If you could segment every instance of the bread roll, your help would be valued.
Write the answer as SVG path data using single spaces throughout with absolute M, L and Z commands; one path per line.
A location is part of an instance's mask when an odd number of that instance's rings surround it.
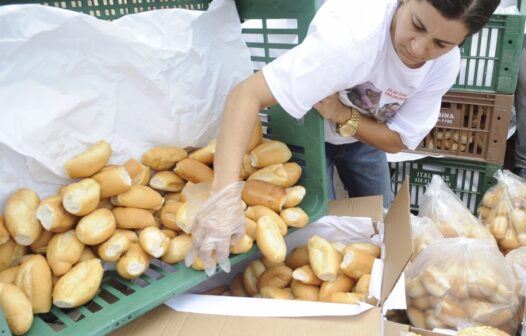
M 434 308 L 430 303 L 429 297 L 427 295 L 425 296 L 415 298 L 411 298 L 409 301 L 410 305 L 422 311 L 424 311 L 431 308 Z
M 247 154 L 251 151 L 262 142 L 263 138 L 262 137 L 263 135 L 261 122 L 259 118 L 258 118 L 251 134 L 247 148 Z
M 265 167 L 258 170 L 252 173 L 248 178 L 249 181 L 254 180 L 262 181 L 283 187 L 287 184 L 288 180 L 288 174 L 283 164 L 279 163 L 281 164 L 276 164 Z
M 155 174 L 150 180 L 149 184 L 151 188 L 161 191 L 170 192 L 180 192 L 183 188 L 186 182 L 186 181 L 173 172 L 171 171 L 160 171 Z
M 124 165 L 124 166 L 128 173 L 132 181 L 132 185 L 141 185 L 145 186 L 148 185 L 150 179 L 151 171 L 150 167 L 147 166 L 134 159 L 129 159 Z
M 311 285 L 307 285 L 297 280 L 292 279 L 290 286 L 293 295 L 295 299 L 299 300 L 310 301 L 318 301 L 319 294 L 319 290 L 320 290 L 318 286 Z
M 111 147 L 109 143 L 103 140 L 102 140 L 92 145 L 86 150 L 66 162 L 64 166 L 66 172 L 70 178 L 85 178 L 91 176 L 101 170 L 107 163 L 112 153 Z
M 111 202 L 116 206 L 120 206 L 153 210 L 157 210 L 161 209 L 164 202 L 164 198 L 156 191 L 150 187 L 137 185 L 133 185 L 129 190 L 123 193 L 118 195 L 111 198 Z
M 106 198 L 111 197 L 125 192 L 131 187 L 132 183 L 132 179 L 128 172 L 124 166 L 116 166 L 114 168 L 102 171 L 92 176 L 91 178 L 96 181 L 99 185 L 101 189 L 100 194 L 100 198 Z
M 0 283 L 0 304 L 3 309 L 5 317 L 11 332 L 15 335 L 23 335 L 31 328 L 33 321 L 33 315 L 31 303 L 23 291 L 13 284 L 6 284 Z
M 275 287 L 263 287 L 260 291 L 261 297 L 264 298 L 274 299 L 289 300 L 293 300 L 294 298 L 291 293 L 284 289 Z
M 414 327 L 423 329 L 427 329 L 426 320 L 426 318 L 424 312 L 417 309 L 413 307 L 408 307 L 407 312 L 408 317 L 411 323 Z
M 375 257 L 367 253 L 362 252 L 357 250 L 350 250 L 345 253 L 340 265 L 341 270 L 348 276 L 354 279 L 358 279 L 365 274 L 370 274 L 375 260 Z
M 522 209 L 520 209 L 514 208 L 510 213 L 510 220 L 513 226 L 517 233 L 526 233 L 526 211 Z
M 63 199 L 62 201 L 64 209 L 73 215 L 82 216 L 86 215 L 97 208 L 100 198 L 100 187 L 96 181 L 90 178 L 86 178 L 76 183 L 71 184 L 65 187 L 62 192 Z
M 129 248 L 121 258 L 117 261 L 116 268 L 119 275 L 126 279 L 133 279 L 138 277 L 144 273 L 148 269 L 151 258 L 141 247 L 138 243 L 132 243 Z
M 247 217 L 245 217 L 245 231 L 246 235 L 247 235 L 254 240 L 256 239 L 256 235 L 257 223 L 253 220 Z
M 117 228 L 114 234 L 121 234 L 125 236 L 130 242 L 134 242 L 138 243 L 139 242 L 139 238 L 136 232 L 132 230 L 128 229 L 125 229 Z
M 176 223 L 179 229 L 186 233 L 190 233 L 192 228 L 193 223 L 187 215 L 188 211 L 188 205 L 187 203 L 183 203 L 178 209 L 176 213 Z
M 98 254 L 102 260 L 110 262 L 114 262 L 120 259 L 121 255 L 127 251 L 131 243 L 130 239 L 121 231 L 116 231 L 109 239 L 102 244 L 97 247 Z
M 286 201 L 284 205 L 285 208 L 289 208 L 298 206 L 306 195 L 306 191 L 305 187 L 298 185 L 296 186 L 290 187 L 285 189 L 286 193 Z
M 174 203 L 182 203 L 186 202 L 182 193 L 178 193 L 166 192 L 168 193 L 164 193 L 165 205 L 173 202 Z
M 418 298 L 422 297 L 427 296 L 427 292 L 423 285 L 422 284 L 419 277 L 412 277 L 414 278 L 406 279 L 406 292 L 409 297 L 414 298 Z
M 451 286 L 449 281 L 446 275 L 435 267 L 432 266 L 423 270 L 420 275 L 420 279 L 421 283 L 428 293 L 434 296 L 439 297 L 443 297 L 447 293 Z
M 107 199 L 102 199 L 100 200 L 98 206 L 97 204 L 97 209 L 106 208 L 104 209 L 112 210 L 115 206 L 111 203 L 110 199 L 106 198 Z
M 308 241 L 308 247 L 309 259 L 312 269 L 318 278 L 324 281 L 335 281 L 339 273 L 339 267 L 341 260 L 341 256 L 328 241 L 314 234 Z
M 277 224 L 273 220 L 271 216 L 266 215 L 259 218 L 257 222 L 256 235 L 256 242 L 263 255 L 271 261 L 276 262 L 280 262 L 285 260 L 286 252 L 286 247 L 285 242 Z
M 287 226 L 283 219 L 273 210 L 267 207 L 260 205 L 249 207 L 245 210 L 245 216 L 257 222 L 261 217 L 266 216 L 270 216 L 272 221 L 277 225 L 281 234 L 285 236 L 287 232 Z
M 116 221 L 112 211 L 102 208 L 94 211 L 88 215 L 85 216 L 81 219 L 76 227 L 76 234 L 78 239 L 83 243 L 87 245 L 96 245 L 101 243 L 108 239 L 114 232 L 116 228 Z
M 183 233 L 174 238 L 170 240 L 169 248 L 166 254 L 162 256 L 162 260 L 167 263 L 172 264 L 180 262 L 184 260 L 186 256 L 190 251 L 192 247 L 192 239 L 189 234 Z
M 293 249 L 291 253 L 287 256 L 285 260 L 285 264 L 289 267 L 295 270 L 296 269 L 306 265 L 310 265 L 309 262 L 309 254 L 307 245 L 301 245 Z
M 238 254 L 248 252 L 253 246 L 254 239 L 249 236 L 246 233 L 235 245 L 231 245 L 230 248 L 230 253 L 233 254 Z
M 283 185 L 283 187 L 287 187 L 286 188 L 294 186 L 298 181 L 301 176 L 302 170 L 301 166 L 298 163 L 294 162 L 288 162 L 283 164 L 284 167 L 287 172 L 287 180 Z
M 70 271 L 69 271 L 58 280 L 53 290 L 53 304 L 60 308 L 71 308 L 80 306 L 91 300 L 96 294 L 101 284 L 103 273 L 103 268 L 100 259 L 93 259 L 76 264 Z
M 4 244 L 6 242 L 10 239 L 10 235 L 5 225 L 4 221 L 3 216 L 0 215 L 0 245 Z
M 251 181 L 247 181 L 242 192 L 242 199 L 248 206 L 261 205 L 266 206 L 277 212 L 281 211 L 287 199 L 287 195 L 284 188 L 261 181 L 253 180 Z
M 297 228 L 301 228 L 307 225 L 309 221 L 309 217 L 304 210 L 298 207 L 291 207 L 293 208 L 288 208 L 281 211 L 280 216 L 287 226 Z
M 331 294 L 337 292 L 350 292 L 355 283 L 353 279 L 350 278 L 343 274 L 339 274 L 336 279 L 337 280 L 331 281 L 325 281 L 320 285 L 319 301 L 330 302 L 331 298 Z
M 215 139 L 211 141 L 210 141 L 208 145 L 205 147 L 196 150 L 191 153 L 190 152 L 189 158 L 196 160 L 205 164 L 205 165 L 209 165 L 213 164 L 214 157 L 216 145 L 216 141 Z
M 213 170 L 205 164 L 196 160 L 192 159 L 185 159 L 179 162 L 178 162 L 174 170 L 175 173 L 182 178 L 193 183 L 198 183 L 205 182 L 213 180 Z
M 260 276 L 266 269 L 263 263 L 259 260 L 255 260 L 250 262 L 247 266 L 243 272 L 243 287 L 245 291 L 248 296 L 253 296 L 258 293 L 257 283 Z
M 0 271 L 0 283 L 9 283 L 14 284 L 20 266 L 14 266 L 16 267 L 11 267 L 6 269 L 2 271 Z
M 155 147 L 148 150 L 142 155 L 141 162 L 145 165 L 155 170 L 159 171 L 172 169 L 176 163 L 188 157 L 187 152 L 183 149 L 176 147 Z
M 441 301 L 438 307 L 436 307 L 436 314 L 439 319 L 446 325 L 451 328 L 456 328 L 459 321 L 460 320 L 470 319 L 466 311 L 460 303 L 453 297 L 449 296 L 445 296 Z
M 49 242 L 46 256 L 49 265 L 54 275 L 60 276 L 68 272 L 75 263 L 77 263 L 84 249 L 84 244 L 78 239 L 74 230 L 70 230 L 63 233 L 58 233 L 53 236 Z
M 144 209 L 133 208 L 127 207 L 117 207 L 112 210 L 116 223 L 117 228 L 122 229 L 143 229 L 152 226 L 156 226 L 156 222 L 152 213 Z
M 54 233 L 44 230 L 42 230 L 41 233 L 35 242 L 32 242 L 34 243 L 30 245 L 30 250 L 34 253 L 40 254 L 44 254 L 46 253 L 48 244 L 51 238 L 53 237 Z
M 435 314 L 435 310 L 431 309 L 425 312 L 425 319 L 427 327 L 432 330 L 436 328 L 447 328 L 447 325 L 440 320 Z
M 371 276 L 370 274 L 363 274 L 358 280 L 353 291 L 357 293 L 368 295 L 369 291 L 370 280 Z
M 328 301 L 333 303 L 350 304 L 359 304 L 360 301 L 364 301 L 365 300 L 365 296 L 364 295 L 359 293 L 343 292 L 334 292 L 329 296 Z
M 139 237 L 139 241 L 141 246 L 143 250 L 155 258 L 159 258 L 163 256 L 168 251 L 170 243 L 170 239 L 160 230 L 156 227 L 148 227 L 141 231 Z
M 63 198 L 61 194 L 49 197 L 40 202 L 40 203 L 36 210 L 36 216 L 45 230 L 53 232 L 64 232 L 72 228 L 77 222 L 78 218 L 65 210 L 62 204 Z
M 234 276 L 229 289 L 232 296 L 239 297 L 246 297 L 248 296 L 243 287 L 243 273 L 239 273 Z
M 40 255 L 33 255 L 25 259 L 23 263 L 18 267 L 18 271 L 14 283 L 17 287 L 21 289 L 28 298 L 32 305 L 32 310 L 34 314 L 50 312 L 51 307 L 52 283 L 52 277 L 51 270 L 45 258 Z
M 250 153 L 251 161 L 251 166 L 260 168 L 274 164 L 280 163 L 284 163 L 290 160 L 292 154 L 290 150 L 285 143 L 279 141 L 273 140 L 269 140 L 271 141 L 264 142 L 255 147 Z
M 258 170 L 258 168 L 251 166 L 251 162 L 250 155 L 245 154 L 243 157 L 242 165 L 240 169 L 240 177 L 241 179 L 245 179 L 249 177 L 251 175 Z
M 478 268 L 474 270 L 470 270 L 469 280 L 473 279 L 475 281 L 469 281 L 466 285 L 470 297 L 473 297 L 483 299 L 491 297 L 496 293 L 498 286 L 497 277 L 492 272 Z
M 36 216 L 36 210 L 40 202 L 40 199 L 37 193 L 29 189 L 23 188 L 18 190 L 9 197 L 6 202 L 4 212 L 4 223 L 10 234 L 17 243 L 21 245 L 28 246 L 32 244 L 37 239 L 41 232 L 42 228 Z
M 513 291 L 507 288 L 502 282 L 497 285 L 497 289 L 495 294 L 488 299 L 493 303 L 500 304 L 507 304 L 512 301 L 514 295 L 515 295 Z
M 262 288 L 267 287 L 285 288 L 289 285 L 292 279 L 292 269 L 284 265 L 279 265 L 267 269 L 258 277 L 257 284 L 257 289 L 260 293 Z
M 18 244 L 11 239 L 10 239 L 5 243 L 0 246 L 0 271 L 1 271 L 19 264 L 21 259 L 26 253 L 26 247 Z
M 175 231 L 182 231 L 177 225 L 176 216 L 178 208 L 184 203 L 176 201 L 168 203 L 167 204 L 165 200 L 165 205 L 161 208 L 160 213 L 160 221 L 165 227 Z
M 304 284 L 317 286 L 321 285 L 323 281 L 316 276 L 310 265 L 305 265 L 295 269 L 292 274 L 292 276 L 295 280 L 299 281 Z
M 164 228 L 160 231 L 163 232 L 168 239 L 170 240 L 174 238 L 178 235 L 176 231 L 169 229 Z
M 374 244 L 370 243 L 352 243 L 348 245 L 347 245 L 343 252 L 343 254 L 347 253 L 350 250 L 355 250 L 359 251 L 364 252 L 371 255 L 376 258 L 380 258 L 381 254 L 381 250 L 380 247 Z
M 496 328 L 489 326 L 477 326 L 475 327 L 470 327 L 462 330 L 456 333 L 456 336 L 510 336 L 509 334 Z
M 78 262 L 81 262 L 93 259 L 96 259 L 97 257 L 90 246 L 85 246 L 81 255 Z
M 518 237 L 514 229 L 510 227 L 506 230 L 504 238 L 501 240 L 499 242 L 500 247 L 508 250 L 515 249 L 521 246 L 520 241 L 519 243 Z

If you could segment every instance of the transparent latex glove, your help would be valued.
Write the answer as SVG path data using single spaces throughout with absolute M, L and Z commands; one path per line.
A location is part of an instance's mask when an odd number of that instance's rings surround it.
M 243 236 L 245 232 L 245 223 L 244 214 L 241 203 L 241 193 L 244 186 L 244 181 L 238 181 L 227 186 L 218 192 L 210 194 L 210 182 L 195 184 L 188 183 L 183 192 L 186 197 L 188 206 L 187 216 L 191 223 L 192 249 L 185 259 L 185 265 L 190 266 L 199 256 L 205 267 L 205 272 L 210 276 L 215 273 L 217 263 L 226 273 L 230 272 L 230 263 L 228 258 L 231 245 L 236 244 Z

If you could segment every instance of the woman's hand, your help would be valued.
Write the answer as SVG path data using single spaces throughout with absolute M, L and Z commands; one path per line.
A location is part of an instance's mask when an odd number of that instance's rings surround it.
M 313 106 L 323 118 L 333 121 L 336 123 L 343 123 L 350 119 L 351 115 L 351 109 L 343 104 L 339 99 L 337 93 L 325 98 Z

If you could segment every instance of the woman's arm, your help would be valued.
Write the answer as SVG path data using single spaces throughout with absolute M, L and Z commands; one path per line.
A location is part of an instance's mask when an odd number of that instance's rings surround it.
M 214 157 L 214 179 L 212 185 L 212 191 L 218 191 L 230 184 L 239 180 L 240 170 L 242 164 L 242 160 L 247 148 L 251 133 L 256 123 L 259 111 L 266 107 L 276 104 L 276 100 L 273 96 L 261 71 L 259 71 L 234 87 L 230 92 L 227 98 L 221 121 L 220 132 L 217 140 L 216 151 Z
M 359 120 L 358 127 L 354 136 L 355 138 L 364 143 L 382 150 L 389 153 L 396 153 L 406 148 L 399 134 L 389 129 L 385 123 L 379 123 L 372 119 L 359 113 Z M 336 123 L 343 123 L 350 119 L 351 115 L 351 109 L 340 102 L 337 94 L 333 94 L 313 106 L 324 118 L 334 121 Z

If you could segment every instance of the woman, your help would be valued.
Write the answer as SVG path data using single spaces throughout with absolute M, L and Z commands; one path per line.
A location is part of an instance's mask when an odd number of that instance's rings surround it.
M 228 272 L 228 246 L 240 237 L 244 229 L 243 213 L 240 204 L 241 183 L 238 179 L 242 158 L 259 111 L 278 102 L 292 117 L 300 118 L 313 107 L 325 118 L 325 133 L 327 160 L 330 173 L 334 164 L 351 196 L 384 194 L 386 206 L 392 201 L 385 152 L 396 153 L 406 148 L 414 149 L 437 122 L 440 107 L 441 97 L 453 84 L 460 68 L 460 55 L 458 47 L 466 37 L 480 30 L 498 5 L 499 0 L 404 0 L 400 3 L 396 0 L 355 1 L 343 0 L 328 0 L 318 11 L 310 26 L 308 35 L 303 42 L 233 88 L 226 102 L 216 149 L 214 164 L 215 174 L 211 189 L 212 196 L 198 214 L 192 231 L 195 251 L 188 257 L 187 262 L 192 261 L 197 252 L 210 271 L 215 267 L 215 259 Z

